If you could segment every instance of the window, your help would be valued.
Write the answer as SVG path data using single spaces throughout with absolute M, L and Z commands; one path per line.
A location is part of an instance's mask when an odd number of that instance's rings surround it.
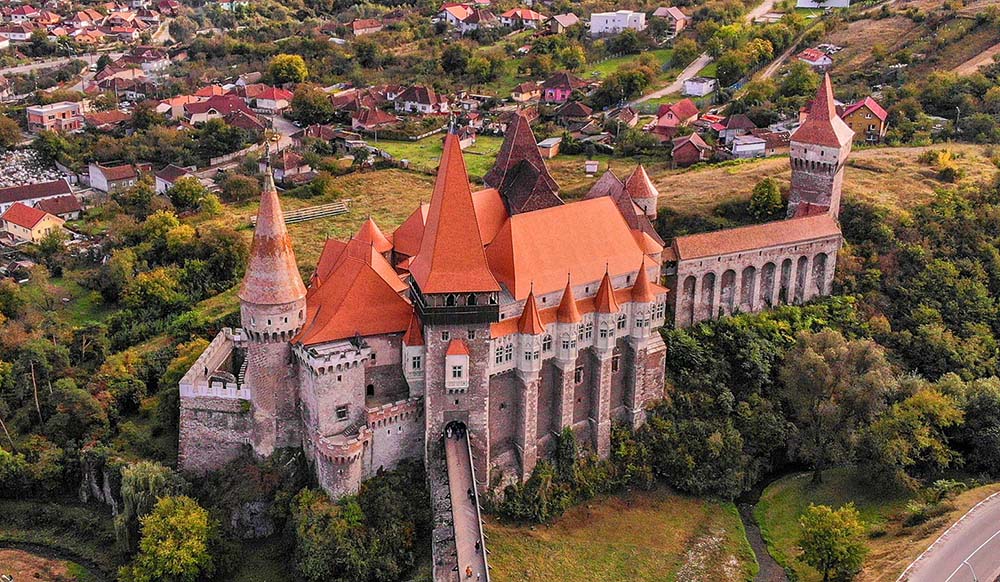
M 411 357 L 411 370 L 418 371 L 422 369 L 422 356 L 416 355 Z
M 570 348 L 570 341 L 567 337 L 562 340 L 562 349 L 565 350 L 569 350 Z
M 626 329 L 627 325 L 627 315 L 623 313 L 618 316 L 617 323 L 617 329 L 622 330 Z
M 467 332 L 467 338 L 470 340 L 474 340 L 476 337 L 476 331 L 470 328 Z
M 464 367 L 459 365 L 453 366 L 452 367 L 451 377 L 454 379 L 462 379 L 464 376 Z
M 337 420 L 346 420 L 348 417 L 348 405 L 341 405 L 336 408 L 336 416 Z
M 444 341 L 449 341 L 450 339 L 450 332 L 446 330 L 445 330 L 441 332 L 441 340 Z
M 371 356 L 371 360 L 370 362 L 373 366 L 376 362 L 376 352 L 372 351 Z
M 513 354 L 513 344 L 509 344 L 504 347 L 504 361 L 508 362 L 512 360 Z
M 611 364 L 611 368 L 612 372 L 617 372 L 620 368 L 620 355 L 613 355 Z
M 665 304 L 660 303 L 655 305 L 654 310 L 654 319 L 662 319 L 665 315 Z
M 503 360 L 503 346 L 497 346 L 495 350 L 495 364 L 498 365 L 502 364 Z
M 574 371 L 574 383 L 578 384 L 582 383 L 584 375 L 584 371 L 583 366 L 577 366 Z
M 610 330 L 604 327 L 601 327 L 599 331 L 599 337 L 602 339 L 606 339 L 608 338 L 610 334 Z
M 589 322 L 585 325 L 584 339 L 592 339 L 593 335 L 593 323 Z
M 456 296 L 453 294 L 448 294 L 445 298 L 445 306 L 451 307 L 456 305 Z
M 552 347 L 552 337 L 548 335 L 545 335 L 542 341 L 542 351 L 545 352 L 551 351 Z
M 374 397 L 375 393 L 374 385 L 369 383 L 366 387 L 366 396 L 370 397 Z
M 467 297 L 467 305 L 470 306 L 476 306 L 477 304 L 477 296 L 474 294 L 469 294 Z

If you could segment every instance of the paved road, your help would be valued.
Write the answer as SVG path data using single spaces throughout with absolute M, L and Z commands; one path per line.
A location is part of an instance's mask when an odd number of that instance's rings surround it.
M 974 582 L 992 582 L 1000 576 L 1000 526 L 1000 493 L 989 498 L 972 509 L 949 529 L 900 576 L 899 581 L 914 582 Z
M 475 547 L 476 542 L 482 539 L 481 524 L 475 501 L 469 497 L 468 491 L 475 487 L 473 480 L 471 459 L 466 439 L 445 438 L 445 446 L 449 485 L 454 523 L 455 543 L 457 550 L 460 579 L 479 582 L 488 581 L 485 553 L 482 548 L 478 552 Z M 471 577 L 465 576 L 468 566 L 472 571 Z
M 635 105 L 653 99 L 657 99 L 675 93 L 679 93 L 682 89 L 685 81 L 697 75 L 699 71 L 710 64 L 714 59 L 706 53 L 702 53 L 698 58 L 686 67 L 670 85 L 634 100 L 629 105 Z M 763 0 L 761 3 L 747 13 L 744 19 L 746 23 L 750 24 L 757 18 L 773 10 L 776 0 Z
M 101 54 L 84 54 L 80 56 L 60 58 L 56 59 L 0 69 L 0 76 L 14 74 L 21 74 L 30 72 L 36 70 L 58 67 L 66 64 L 73 60 L 81 60 L 93 65 L 100 58 Z M 112 60 L 117 60 L 123 53 L 109 53 Z

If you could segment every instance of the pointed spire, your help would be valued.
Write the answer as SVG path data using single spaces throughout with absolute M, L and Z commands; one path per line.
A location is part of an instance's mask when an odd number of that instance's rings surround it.
M 377 225 L 370 215 L 362 224 L 355 238 L 372 244 L 378 253 L 385 253 L 392 250 L 392 244 Z
M 851 143 L 854 133 L 837 113 L 835 100 L 829 75 L 825 73 L 805 122 L 791 135 L 791 141 L 801 143 L 818 145 L 835 148 L 840 148 Z
M 563 203 L 558 194 L 559 187 L 551 176 L 542 158 L 528 120 L 522 112 L 514 112 L 508 125 L 502 145 L 493 166 L 483 178 L 485 185 L 500 191 L 509 212 L 513 214 L 557 206 Z
M 570 278 L 568 277 L 566 287 L 557 310 L 557 321 L 561 323 L 577 323 L 583 319 L 578 309 L 572 287 Z
M 595 308 L 598 313 L 614 313 L 619 312 L 620 308 L 616 298 L 614 288 L 608 270 L 606 270 L 595 298 Z
M 659 193 L 649 177 L 642 164 L 639 164 L 625 182 L 625 190 L 633 200 L 648 199 L 658 199 Z
M 404 345 L 411 347 L 420 346 L 424 346 L 424 340 L 422 332 L 422 327 L 420 321 L 414 312 L 411 316 L 407 329 L 402 339 Z
M 541 319 L 535 297 L 532 289 L 529 293 L 525 303 L 525 307 L 518 322 L 518 330 L 520 334 L 535 335 L 539 335 L 545 332 L 545 327 Z
M 248 264 L 239 294 L 240 299 L 245 302 L 261 305 L 276 305 L 289 303 L 305 298 L 306 290 L 298 270 L 290 237 L 288 234 L 273 177 L 268 166 L 265 178 Z
M 410 272 L 423 293 L 473 292 L 499 291 L 499 287 L 488 266 L 472 199 L 471 191 L 465 164 L 457 136 L 450 134 L 445 136 L 444 149 L 433 192 L 419 251 L 411 263 Z
M 652 303 L 656 298 L 656 293 L 650 281 L 644 261 L 640 268 L 634 285 L 632 289 L 631 296 L 632 301 L 636 303 Z

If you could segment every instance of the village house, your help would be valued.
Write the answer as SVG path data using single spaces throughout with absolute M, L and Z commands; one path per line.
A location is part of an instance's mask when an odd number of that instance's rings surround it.
M 685 80 L 683 84 L 683 95 L 688 96 L 701 97 L 709 94 L 717 88 L 717 80 L 713 78 L 696 76 Z
M 661 18 L 666 20 L 671 24 L 668 28 L 670 36 L 676 36 L 690 24 L 691 18 L 683 13 L 678 7 L 659 7 L 651 14 L 655 18 Z
M 223 118 L 235 111 L 240 111 L 253 116 L 253 112 L 242 99 L 233 95 L 213 96 L 205 100 L 187 103 L 183 105 L 184 115 L 191 124 L 203 123 L 213 119 Z
M 554 16 L 549 20 L 549 24 L 550 32 L 557 34 L 561 34 L 571 27 L 580 23 L 580 20 L 578 16 L 572 13 L 567 13 Z
M 107 193 L 120 189 L 127 188 L 135 184 L 139 176 L 137 169 L 132 164 L 125 164 L 107 167 L 97 163 L 89 163 L 89 172 L 90 186 L 96 190 Z
M 533 81 L 528 81 L 519 84 L 512 90 L 511 99 L 516 102 L 521 103 L 533 101 L 537 101 L 541 97 L 542 89 L 540 85 Z
M 351 121 L 351 128 L 355 130 L 360 130 L 373 131 L 396 124 L 400 121 L 400 119 L 378 108 L 369 108 L 365 107 L 352 114 Z
M 74 195 L 68 194 L 48 198 L 38 201 L 34 207 L 44 211 L 47 213 L 58 217 L 65 221 L 76 220 L 80 218 L 83 210 L 79 200 Z
M 3 225 L 3 230 L 17 242 L 38 243 L 51 233 L 62 228 L 65 220 L 37 208 L 30 207 L 20 202 L 16 202 L 0 216 L 0 221 Z
M 195 176 L 192 172 L 193 168 L 186 168 L 177 166 L 173 164 L 169 164 L 161 170 L 154 172 L 155 182 L 155 192 L 158 194 L 164 194 L 181 178 Z
M 766 141 L 762 138 L 752 135 L 740 135 L 734 137 L 730 142 L 730 153 L 732 157 L 737 159 L 758 158 L 766 156 Z
M 257 94 L 253 101 L 252 108 L 258 112 L 268 115 L 279 114 L 290 106 L 294 94 L 289 90 L 267 86 L 261 93 Z
M 503 26 L 514 28 L 523 28 L 538 29 L 542 27 L 547 17 L 535 11 L 528 8 L 514 8 L 505 12 L 500 15 L 500 21 Z
M 397 112 L 429 114 L 447 113 L 449 110 L 449 106 L 447 98 L 439 95 L 430 87 L 416 85 L 418 86 L 412 86 L 402 92 L 394 101 L 394 107 Z
M 726 117 L 722 121 L 712 125 L 711 129 L 717 133 L 719 140 L 727 146 L 731 145 L 734 139 L 739 136 L 744 136 L 750 134 L 752 130 L 756 129 L 756 125 L 744 114 L 738 113 Z
M 102 132 L 111 132 L 120 128 L 126 123 L 132 119 L 131 113 L 116 109 L 107 111 L 91 112 L 84 115 L 85 124 L 90 127 Z
M 381 21 L 377 19 L 356 19 L 351 22 L 352 34 L 356 37 L 358 37 L 379 32 L 383 29 L 383 25 Z
M 798 60 L 806 63 L 816 71 L 821 73 L 829 70 L 833 64 L 833 60 L 827 53 L 815 48 L 808 48 L 795 55 Z
M 712 149 L 697 133 L 692 133 L 688 135 L 674 138 L 671 141 L 672 146 L 671 155 L 672 160 L 675 167 L 684 167 L 708 160 L 711 157 Z
M 270 159 L 270 167 L 273 172 L 274 178 L 279 181 L 285 181 L 294 176 L 310 173 L 312 170 L 311 166 L 304 162 L 303 158 L 299 153 L 288 150 L 279 153 L 273 154 Z M 259 162 L 259 169 L 263 173 L 269 172 L 267 160 Z
M 11 42 L 17 43 L 30 41 L 33 32 L 36 28 L 26 21 L 21 23 L 11 23 L 0 26 L 0 35 L 4 36 Z
M 661 105 L 657 110 L 655 122 L 644 128 L 658 137 L 661 142 L 672 139 L 677 133 L 679 128 L 687 126 L 697 120 L 699 113 L 698 106 L 690 99 L 686 98 L 674 103 Z
M 596 37 L 601 36 L 618 34 L 625 30 L 629 29 L 639 32 L 645 29 L 646 25 L 645 19 L 646 17 L 645 13 L 628 10 L 619 10 L 614 12 L 596 13 L 591 14 L 590 19 L 590 35 Z
M 841 116 L 844 121 L 854 132 L 854 142 L 871 143 L 880 143 L 885 136 L 888 126 L 888 113 L 873 97 L 868 96 L 863 99 L 845 107 Z
M 36 133 L 43 131 L 70 132 L 81 130 L 83 123 L 81 104 L 73 102 L 58 102 L 47 105 L 26 107 L 27 123 L 29 132 Z
M 44 200 L 74 194 L 68 179 L 60 179 L 54 181 L 0 188 L 0 213 L 6 211 L 13 203 L 20 202 L 30 206 L 35 206 L 39 202 Z
M 550 159 L 555 157 L 558 155 L 560 146 L 562 141 L 562 137 L 552 137 L 541 141 L 537 144 L 541 157 L 545 159 Z
M 12 23 L 25 23 L 34 20 L 39 15 L 39 11 L 31 5 L 22 5 L 13 9 L 10 13 L 9 18 Z
M 581 102 L 577 101 L 571 101 L 564 104 L 557 109 L 554 114 L 557 123 L 565 127 L 567 127 L 574 123 L 584 122 L 590 118 L 593 113 L 593 109 Z
M 544 81 L 542 85 L 542 101 L 549 103 L 564 103 L 570 99 L 574 90 L 582 89 L 587 86 L 586 82 L 567 72 L 560 72 L 553 75 Z

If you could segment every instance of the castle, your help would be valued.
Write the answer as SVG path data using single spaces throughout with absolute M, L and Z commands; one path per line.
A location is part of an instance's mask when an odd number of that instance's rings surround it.
M 241 328 L 222 330 L 181 381 L 180 466 L 199 473 L 219 467 L 249 447 L 260 457 L 282 447 L 301 447 L 313 465 L 318 482 L 332 497 L 355 492 L 365 479 L 408 458 L 430 458 L 448 426 L 467 428 L 475 473 L 480 483 L 527 479 L 538 460 L 552 455 L 558 433 L 569 426 L 580 443 L 607 457 L 613 421 L 637 427 L 644 422 L 647 405 L 663 396 L 666 349 L 659 332 L 671 310 L 677 327 L 739 311 L 755 311 L 781 302 L 794 303 L 829 293 L 841 237 L 836 218 L 851 132 L 835 113 L 829 78 L 825 78 L 809 118 L 791 138 L 792 187 L 787 220 L 725 231 L 680 237 L 667 246 L 653 228 L 659 193 L 640 165 L 624 182 L 608 171 L 580 201 L 564 202 L 540 155 L 526 118 L 515 114 L 495 165 L 484 178 L 486 188 L 473 193 L 456 135 L 447 135 L 431 199 L 387 237 L 369 217 L 350 241 L 327 240 L 307 287 L 300 276 L 272 178 L 266 177 L 246 274 L 240 292 Z

